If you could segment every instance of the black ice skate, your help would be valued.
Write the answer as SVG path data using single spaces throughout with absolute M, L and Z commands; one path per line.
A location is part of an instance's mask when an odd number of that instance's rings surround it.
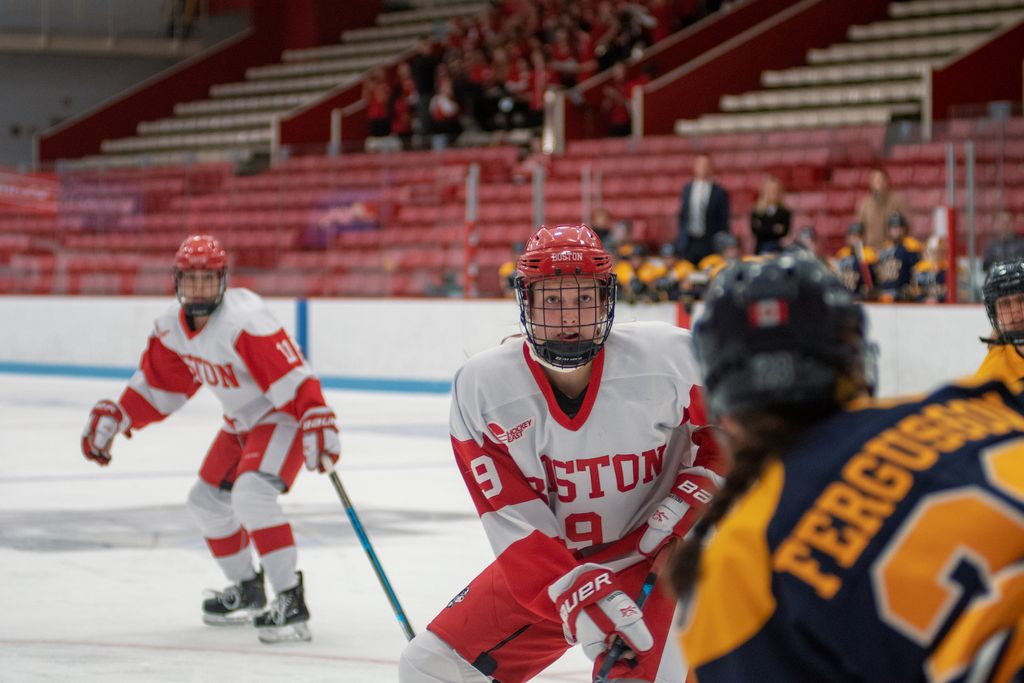
M 203 621 L 211 625 L 242 625 L 250 623 L 253 618 L 264 611 L 266 607 L 266 598 L 263 572 L 261 571 L 253 578 L 228 587 L 223 591 L 209 591 L 210 598 L 203 601 Z
M 311 641 L 311 635 L 307 624 L 309 613 L 304 600 L 302 572 L 297 572 L 299 582 L 296 586 L 277 595 L 268 611 L 255 617 L 253 622 L 257 629 L 259 640 L 265 643 L 273 643 L 295 641 Z

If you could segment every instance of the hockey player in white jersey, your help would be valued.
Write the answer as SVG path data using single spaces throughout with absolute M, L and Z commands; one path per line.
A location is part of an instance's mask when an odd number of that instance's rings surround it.
M 277 499 L 291 487 L 304 461 L 308 469 L 322 469 L 320 458 L 326 456 L 336 463 L 341 451 L 334 413 L 325 403 L 320 384 L 291 338 L 274 318 L 260 297 L 245 288 L 227 289 L 227 257 L 216 238 L 199 234 L 185 240 L 175 256 L 173 273 L 178 303 L 157 319 L 139 367 L 117 401 L 101 400 L 92 410 L 81 441 L 84 456 L 105 467 L 111 460 L 110 447 L 114 436 L 161 420 L 183 406 L 202 385 L 208 386 L 222 403 L 225 421 L 205 457 L 187 503 L 219 565 L 232 585 L 203 601 L 203 620 L 211 625 L 254 623 L 261 641 L 310 640 L 307 610 L 291 527 Z M 264 585 L 265 574 L 276 596 L 268 607 Z M 262 569 L 254 568 L 250 543 L 254 546 Z
M 668 639 L 675 602 L 655 589 L 641 610 L 634 600 L 660 549 L 671 539 L 685 534 L 721 480 L 722 464 L 705 420 L 689 332 L 661 323 L 613 324 L 616 285 L 610 256 L 589 226 L 541 227 L 518 261 L 517 294 L 525 336 L 470 358 L 454 377 L 450 425 L 454 455 L 497 558 L 409 644 L 400 661 L 401 683 L 492 681 L 513 683 L 533 678 L 578 642 L 599 672 L 613 639 L 623 637 L 631 652 L 611 669 L 610 680 L 680 683 L 686 676 L 676 645 Z

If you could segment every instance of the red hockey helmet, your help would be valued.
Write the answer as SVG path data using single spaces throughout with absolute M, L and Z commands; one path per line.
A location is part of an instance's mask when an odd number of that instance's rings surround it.
M 217 239 L 209 235 L 192 235 L 185 239 L 175 254 L 173 271 L 176 296 L 184 308 L 186 315 L 193 317 L 211 315 L 221 302 L 227 285 L 227 254 Z M 183 273 L 194 271 L 213 271 L 219 275 L 216 291 L 211 290 L 198 296 L 187 296 L 183 290 L 182 283 Z
M 588 225 L 575 225 L 543 226 L 531 237 L 518 261 L 518 271 L 528 284 L 550 277 L 568 275 L 578 275 L 607 280 L 611 273 L 612 265 L 611 255 L 606 251 L 600 239 Z
M 209 235 L 192 235 L 185 239 L 178 249 L 174 261 L 174 267 L 179 271 L 200 270 L 212 270 L 216 271 L 225 270 L 227 263 L 226 251 L 222 247 L 217 239 Z
M 569 370 L 585 365 L 597 355 L 609 335 L 614 314 L 616 283 L 612 270 L 612 259 L 599 238 L 588 225 L 573 225 L 543 226 L 531 237 L 518 261 L 516 289 L 521 321 L 535 358 L 544 365 L 556 370 Z

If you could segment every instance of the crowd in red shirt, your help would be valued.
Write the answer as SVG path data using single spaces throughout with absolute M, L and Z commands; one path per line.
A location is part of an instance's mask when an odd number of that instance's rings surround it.
M 364 92 L 372 136 L 398 135 L 408 147 L 417 132 L 424 137 L 442 135 L 451 142 L 466 124 L 486 131 L 539 127 L 543 116 L 543 94 L 550 87 L 570 88 L 615 65 L 635 57 L 646 48 L 715 8 L 703 0 L 493 0 L 487 11 L 476 17 L 459 17 L 450 21 L 442 38 L 426 38 L 413 58 L 400 66 L 396 81 L 389 84 L 382 70 L 371 75 Z M 622 130 L 623 107 L 605 106 L 615 130 Z M 627 98 L 627 88 L 616 81 L 615 87 Z

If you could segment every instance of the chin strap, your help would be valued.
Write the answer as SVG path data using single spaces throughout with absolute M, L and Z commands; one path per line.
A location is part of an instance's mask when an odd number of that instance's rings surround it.
M 979 337 L 979 340 L 983 343 L 990 346 L 1005 345 L 1010 343 L 1001 338 L 993 338 Z

